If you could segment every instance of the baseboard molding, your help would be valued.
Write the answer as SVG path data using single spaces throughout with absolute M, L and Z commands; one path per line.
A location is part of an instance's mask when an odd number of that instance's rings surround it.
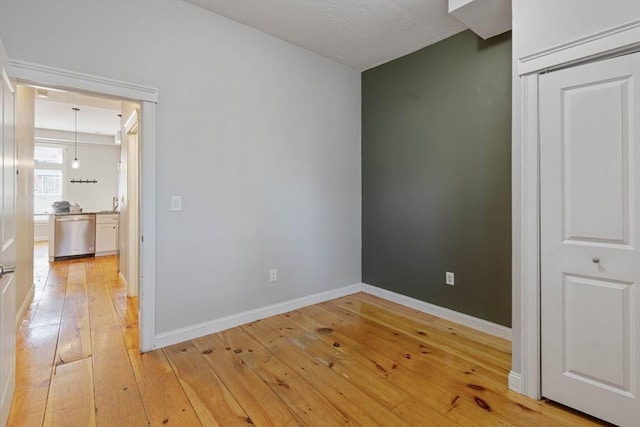
M 160 348 L 208 335 L 255 321 L 334 299 L 360 292 L 363 286 L 359 283 L 340 288 L 315 294 L 232 315 L 163 333 L 156 335 L 155 339 L 154 348 Z
M 363 283 L 358 283 L 341 288 L 311 295 L 232 315 L 162 333 L 155 336 L 154 345 L 155 349 L 161 348 L 222 331 L 248 323 L 312 305 L 360 292 L 368 293 L 401 305 L 457 323 L 504 339 L 511 340 L 511 328 L 496 324 L 491 322 L 390 291 Z M 520 385 L 520 376 L 514 373 L 514 380 Z M 126 285 L 127 282 L 123 275 L 119 273 L 120 278 Z M 511 385 L 512 378 L 510 374 L 509 379 Z
M 367 284 L 362 283 L 362 290 L 364 292 L 379 297 L 404 306 L 460 324 L 507 340 L 511 340 L 512 332 L 510 328 L 449 309 L 432 304 L 410 297 Z
M 110 255 L 114 255 L 118 254 L 118 250 L 114 250 L 112 251 L 96 252 L 95 255 L 95 257 L 106 256 Z
M 21 305 L 16 314 L 16 328 L 18 328 L 25 313 L 28 308 L 33 301 L 35 293 L 35 285 L 32 283 L 28 292 L 24 300 Z
M 511 390 L 520 394 L 522 394 L 522 378 L 520 374 L 513 371 L 511 371 L 508 376 L 508 386 L 509 390 Z

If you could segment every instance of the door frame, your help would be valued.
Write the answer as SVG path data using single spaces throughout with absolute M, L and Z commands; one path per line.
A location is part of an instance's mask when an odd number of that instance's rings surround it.
M 138 109 L 136 108 L 127 119 L 124 124 L 125 136 L 127 139 L 127 180 L 126 184 L 127 188 L 127 258 L 127 296 L 138 296 L 139 292 L 139 239 L 134 236 L 139 234 L 139 214 L 140 200 L 139 171 L 140 167 L 139 156 L 140 152 L 139 147 L 139 130 Z M 131 142 L 132 135 L 135 135 L 135 147 L 132 147 Z
M 140 259 L 139 272 L 141 279 L 139 294 L 139 311 L 140 349 L 144 352 L 153 350 L 156 346 L 155 331 L 155 185 L 156 105 L 158 101 L 158 90 L 155 88 L 93 75 L 10 59 L 9 61 L 18 83 L 36 84 L 98 95 L 105 95 L 139 102 L 141 115 L 139 128 L 140 168 L 140 187 L 139 200 L 140 212 L 139 235 Z
M 514 99 L 513 139 L 512 146 L 512 213 L 513 217 L 512 240 L 513 339 L 512 364 L 519 363 L 519 372 L 512 370 L 509 375 L 509 389 L 536 399 L 541 399 L 540 321 L 541 317 L 540 294 L 540 270 L 541 266 L 540 249 L 540 201 L 539 180 L 540 162 L 539 155 L 538 78 L 540 73 L 611 57 L 640 50 L 640 19 L 630 22 L 518 58 L 514 72 L 514 89 L 519 89 L 520 99 Z

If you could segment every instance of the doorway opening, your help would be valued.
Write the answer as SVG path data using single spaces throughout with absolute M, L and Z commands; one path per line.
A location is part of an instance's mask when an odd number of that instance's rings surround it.
M 136 274 L 139 298 L 138 314 L 140 335 L 139 340 L 139 349 L 144 352 L 155 349 L 155 314 L 154 310 L 155 292 L 155 128 L 156 104 L 158 100 L 158 92 L 155 88 L 127 82 L 14 60 L 9 60 L 16 82 L 21 88 L 37 86 L 57 90 L 66 91 L 137 104 L 138 130 L 138 162 L 139 168 L 138 187 L 138 200 L 139 204 L 138 221 L 139 229 L 136 237 L 138 246 L 138 270 Z M 23 200 L 29 200 L 29 195 L 22 194 Z M 18 145 L 24 142 L 24 136 L 19 138 Z M 26 233 L 19 233 L 18 237 L 24 239 Z M 28 261 L 33 260 L 31 249 Z M 93 185 L 85 182 L 77 185 Z M 34 176 L 26 173 L 22 177 Z M 25 220 L 33 222 L 32 217 Z M 23 301 L 31 301 L 28 297 Z
M 33 279 L 32 294 L 44 284 L 38 270 L 43 268 L 41 257 L 45 253 L 50 263 L 73 256 L 114 256 L 117 260 L 118 276 L 126 288 L 126 296 L 134 298 L 138 296 L 139 282 L 139 194 L 140 173 L 138 136 L 140 125 L 140 104 L 132 101 L 26 83 L 18 85 L 18 103 L 21 113 L 18 125 L 18 158 L 19 162 L 18 197 L 20 241 L 18 245 L 22 263 L 18 280 L 29 281 Z M 82 229 L 82 242 L 73 241 L 80 233 L 79 224 L 90 224 Z M 32 298 L 31 294 L 21 309 L 23 312 Z M 34 242 L 38 256 L 34 258 Z

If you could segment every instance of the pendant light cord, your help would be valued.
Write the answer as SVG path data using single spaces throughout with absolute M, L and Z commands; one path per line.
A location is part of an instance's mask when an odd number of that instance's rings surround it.
M 75 155 L 74 160 L 78 161 L 77 160 L 77 114 L 79 110 L 79 108 L 75 108 L 74 106 L 73 111 L 74 109 L 75 118 L 74 123 L 75 127 L 74 134 L 74 151 Z

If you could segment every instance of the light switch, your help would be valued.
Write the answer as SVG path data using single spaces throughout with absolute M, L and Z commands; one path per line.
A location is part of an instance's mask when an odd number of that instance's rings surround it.
M 172 196 L 171 199 L 171 210 L 174 211 L 180 211 L 182 210 L 181 205 L 181 196 Z

